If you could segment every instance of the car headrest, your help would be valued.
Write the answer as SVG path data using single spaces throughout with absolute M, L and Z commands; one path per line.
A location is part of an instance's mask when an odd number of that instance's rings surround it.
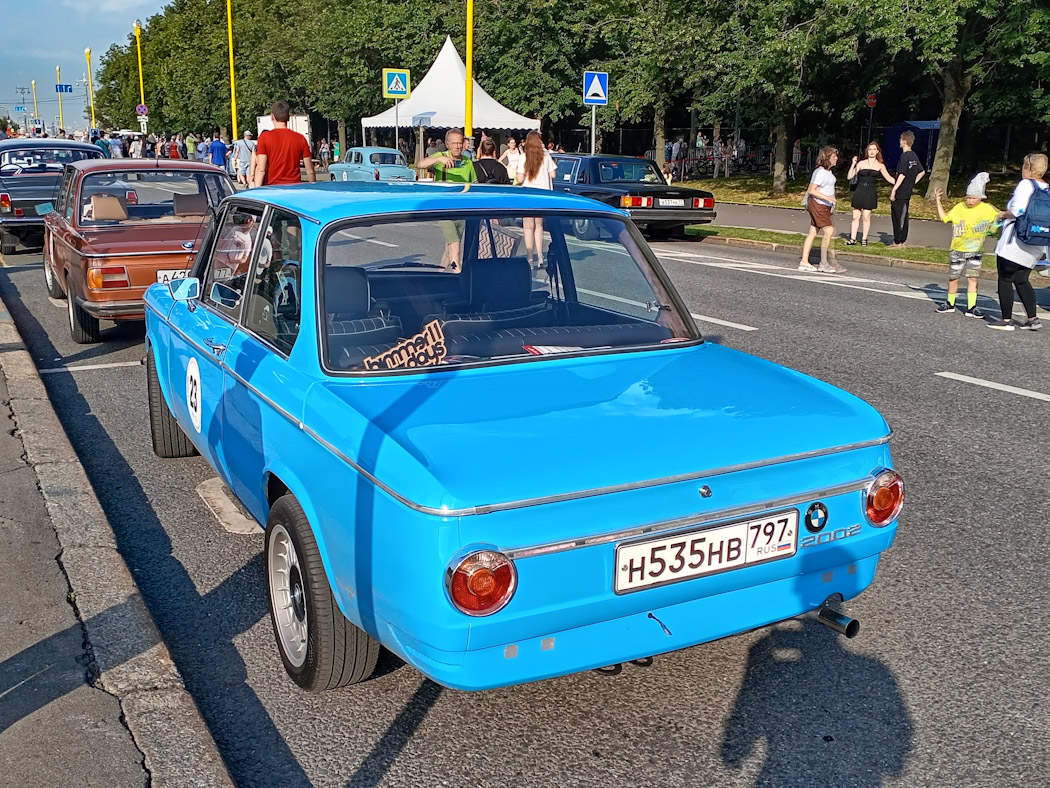
M 117 197 L 100 195 L 93 195 L 91 199 L 92 211 L 92 216 L 93 220 L 123 221 L 128 219 L 128 213 L 123 203 Z
M 208 202 L 207 197 L 204 193 L 188 194 L 174 193 L 173 207 L 175 216 L 198 215 L 206 215 L 208 212 Z
M 325 266 L 324 271 L 324 288 L 325 308 L 327 315 L 356 316 L 366 316 L 371 307 L 369 285 L 366 272 L 361 268 L 346 266 Z
M 470 265 L 471 304 L 478 306 L 484 305 L 488 310 L 515 309 L 529 305 L 531 300 L 532 284 L 531 268 L 526 257 L 520 256 L 507 258 L 482 258 L 474 260 Z

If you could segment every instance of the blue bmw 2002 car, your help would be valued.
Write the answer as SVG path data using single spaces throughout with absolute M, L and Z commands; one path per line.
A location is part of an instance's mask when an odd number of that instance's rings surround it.
M 381 147 L 355 147 L 348 150 L 343 162 L 331 164 L 329 168 L 330 179 L 334 181 L 416 181 L 416 170 L 409 166 L 404 156 L 397 149 Z
M 286 671 L 303 687 L 316 691 L 360 681 L 372 672 L 382 645 L 442 685 L 476 690 L 541 679 L 671 651 L 819 610 L 828 624 L 851 635 L 858 624 L 834 608 L 872 583 L 880 555 L 893 540 L 904 487 L 890 460 L 887 423 L 871 406 L 827 383 L 703 340 L 663 269 L 624 213 L 584 198 L 530 189 L 370 183 L 255 189 L 226 199 L 206 235 L 190 278 L 152 286 L 146 294 L 148 391 L 154 449 L 165 458 L 201 452 L 253 516 L 265 526 L 265 575 L 275 637 Z M 580 242 L 571 231 L 580 218 L 595 223 L 599 237 Z

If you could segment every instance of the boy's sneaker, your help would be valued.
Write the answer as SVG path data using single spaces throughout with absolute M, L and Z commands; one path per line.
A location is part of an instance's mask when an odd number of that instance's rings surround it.
M 1021 330 L 1040 330 L 1042 327 L 1041 321 L 1037 318 L 1033 318 L 1020 325 Z
M 1016 329 L 1012 321 L 1008 320 L 989 318 L 986 324 L 989 328 L 998 329 L 996 330 L 1012 331 Z
M 956 310 L 955 306 L 952 305 L 947 302 L 944 302 L 936 308 L 936 313 L 943 314 L 954 313 Z
M 814 272 L 819 270 L 817 267 L 808 262 L 804 261 L 798 265 L 798 271 Z
M 985 313 L 981 309 L 976 306 L 967 310 L 963 313 L 969 317 L 982 319 L 985 318 Z

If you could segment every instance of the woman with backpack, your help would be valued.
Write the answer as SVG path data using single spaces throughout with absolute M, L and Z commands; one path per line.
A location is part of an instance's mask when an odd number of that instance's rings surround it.
M 500 185 L 512 185 L 507 170 L 496 158 L 496 144 L 491 138 L 485 138 L 479 145 L 479 157 L 474 163 L 475 171 L 478 177 L 478 182 Z
M 1022 179 L 1015 189 L 1004 211 L 997 217 L 1003 224 L 1003 230 L 996 247 L 998 290 L 1001 312 L 1000 319 L 989 319 L 988 326 L 1000 330 L 1013 331 L 1015 326 L 1012 319 L 1015 289 L 1025 309 L 1027 320 L 1018 327 L 1027 330 L 1039 330 L 1043 326 L 1036 316 L 1036 293 L 1028 278 L 1041 257 L 1047 256 L 1050 234 L 1050 191 L 1043 177 L 1049 167 L 1047 154 L 1033 153 L 1025 157 L 1022 169 Z

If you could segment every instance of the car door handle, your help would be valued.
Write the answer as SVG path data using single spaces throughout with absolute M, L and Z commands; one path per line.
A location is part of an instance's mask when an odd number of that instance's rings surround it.
M 214 355 L 219 356 L 225 351 L 227 345 L 215 343 L 213 339 L 208 338 L 204 340 L 204 344 L 212 351 Z

